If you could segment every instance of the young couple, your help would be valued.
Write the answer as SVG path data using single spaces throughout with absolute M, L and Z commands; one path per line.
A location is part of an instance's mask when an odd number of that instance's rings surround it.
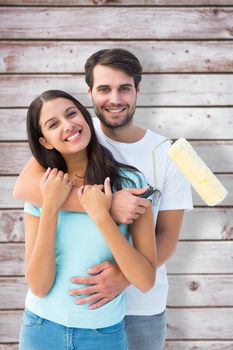
M 165 311 L 168 286 L 165 263 L 175 250 L 185 209 L 192 208 L 190 187 L 166 153 L 169 144 L 164 137 L 136 126 L 133 120 L 140 85 L 142 68 L 137 58 L 128 51 L 119 49 L 97 51 L 86 61 L 85 70 L 88 92 L 92 99 L 97 120 L 93 124 L 88 112 L 78 101 L 63 91 L 51 90 L 43 93 L 31 103 L 27 116 L 27 127 L 29 143 L 33 156 L 18 178 L 14 192 L 16 197 L 25 200 L 26 279 L 29 285 L 20 338 L 20 350 L 74 349 L 91 350 L 162 350 L 164 345 L 166 329 Z M 146 191 L 147 183 L 157 186 L 161 196 L 151 206 L 151 200 L 139 197 Z M 156 152 L 155 165 L 152 158 Z M 156 172 L 156 184 L 153 179 Z

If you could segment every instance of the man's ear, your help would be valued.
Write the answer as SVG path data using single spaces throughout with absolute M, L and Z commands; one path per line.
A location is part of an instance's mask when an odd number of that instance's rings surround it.
M 49 149 L 50 149 L 50 150 L 54 148 L 44 137 L 40 137 L 39 140 L 40 143 L 44 148 Z
M 88 87 L 87 91 L 90 99 L 91 98 L 93 97 L 90 95 L 92 95 L 92 91 L 90 87 Z
M 137 96 L 139 94 L 140 90 L 140 81 L 137 86 L 136 90 Z

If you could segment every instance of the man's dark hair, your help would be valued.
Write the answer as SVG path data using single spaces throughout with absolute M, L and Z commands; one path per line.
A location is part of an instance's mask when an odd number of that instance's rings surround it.
M 93 71 L 96 65 L 101 65 L 110 67 L 114 69 L 118 69 L 124 71 L 128 76 L 133 77 L 135 86 L 136 89 L 140 81 L 141 81 L 142 67 L 139 61 L 135 55 L 128 51 L 123 49 L 113 48 L 115 49 L 104 49 L 96 52 L 89 57 L 86 62 L 85 67 L 85 79 L 88 86 L 92 89 L 93 87 L 94 79 L 93 75 Z

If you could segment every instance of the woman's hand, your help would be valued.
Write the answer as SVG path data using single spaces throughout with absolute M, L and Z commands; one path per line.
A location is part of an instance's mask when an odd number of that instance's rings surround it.
M 62 205 L 70 194 L 72 187 L 72 183 L 68 174 L 61 171 L 55 168 L 48 168 L 44 174 L 42 178 L 40 183 L 40 187 L 43 199 L 43 204 L 47 204 L 54 209 L 59 210 Z
M 112 193 L 110 183 L 110 179 L 106 177 L 104 184 L 105 185 L 89 185 L 83 186 L 78 189 L 78 195 L 80 202 L 82 206 L 89 215 L 95 220 L 99 218 L 103 215 L 109 212 L 111 205 L 112 197 Z

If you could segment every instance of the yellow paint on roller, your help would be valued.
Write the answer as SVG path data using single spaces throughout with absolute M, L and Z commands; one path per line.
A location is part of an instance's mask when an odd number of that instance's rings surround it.
M 212 206 L 216 205 L 222 201 L 227 195 L 227 191 L 217 178 L 198 155 L 188 141 L 183 138 L 179 138 L 168 150 L 169 155 L 190 183 L 207 205 Z

